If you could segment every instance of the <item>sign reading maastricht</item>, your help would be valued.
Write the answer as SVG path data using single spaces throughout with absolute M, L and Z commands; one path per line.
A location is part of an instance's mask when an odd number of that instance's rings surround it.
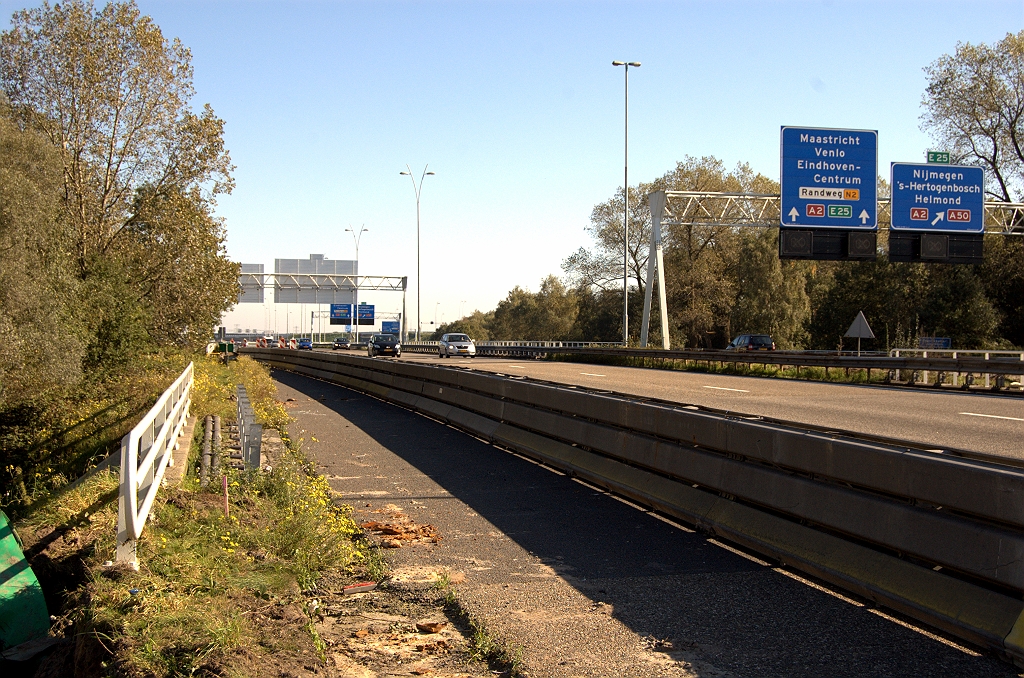
M 877 230 L 877 130 L 860 130 L 783 127 L 781 131 L 781 225 L 785 227 L 816 227 L 870 230 Z

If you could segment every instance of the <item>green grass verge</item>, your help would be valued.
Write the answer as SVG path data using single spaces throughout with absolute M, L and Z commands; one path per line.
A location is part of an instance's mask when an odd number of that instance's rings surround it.
M 163 488 L 158 494 L 138 548 L 140 571 L 103 564 L 114 559 L 118 478 L 116 472 L 99 472 L 74 488 L 62 490 L 40 501 L 16 524 L 46 592 L 56 634 L 77 639 L 70 650 L 77 665 L 92 663 L 89 675 L 170 676 L 203 674 L 252 675 L 270 667 L 324 662 L 324 648 L 313 627 L 306 602 L 326 580 L 386 576 L 386 562 L 365 543 L 348 507 L 336 502 L 326 481 L 291 442 L 269 472 L 228 470 L 229 515 L 225 515 L 220 481 L 201 489 L 196 478 L 188 475 L 180 488 Z M 213 361 L 198 362 L 192 412 L 200 419 L 208 412 L 230 417 L 235 405 L 227 399 L 237 382 L 244 383 L 263 424 L 282 428 L 288 417 L 273 397 L 273 383 L 265 367 L 244 358 L 225 366 Z M 82 639 L 95 647 L 92 652 L 81 652 Z

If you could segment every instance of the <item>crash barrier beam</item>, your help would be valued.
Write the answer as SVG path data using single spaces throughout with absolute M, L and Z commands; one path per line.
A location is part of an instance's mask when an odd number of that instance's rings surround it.
M 122 438 L 116 548 L 115 560 L 138 570 L 137 541 L 141 535 L 167 466 L 174 464 L 173 451 L 179 448 L 178 439 L 186 423 L 191 402 L 190 398 L 194 377 L 194 363 L 190 363 L 182 373 L 134 428 Z
M 1015 657 L 1024 659 L 1023 570 L 1017 566 L 1024 556 L 1024 469 L 989 461 L 932 453 L 910 442 L 900 447 L 753 418 L 731 417 L 686 406 L 645 402 L 624 396 L 457 369 L 327 354 L 301 355 L 256 350 L 254 357 L 279 367 L 353 387 L 434 416 L 492 442 L 531 454 L 562 468 L 586 474 L 589 480 L 635 498 L 933 625 Z M 931 570 L 952 570 L 956 577 Z
M 572 345 L 568 342 L 500 342 L 505 345 L 476 344 L 476 356 L 541 358 L 555 355 L 597 358 L 617 357 L 658 360 L 675 360 L 699 363 L 729 363 L 771 365 L 780 367 L 879 370 L 891 372 L 895 375 L 901 372 L 934 372 L 992 375 L 1024 375 L 1024 352 L 1011 352 L 1005 355 L 989 352 L 985 355 L 957 353 L 956 357 L 911 356 L 903 355 L 895 356 L 879 355 L 865 356 L 833 355 L 820 353 L 775 351 L 673 350 L 626 348 L 597 348 Z M 409 343 L 403 345 L 403 350 L 412 353 L 436 353 L 437 344 Z
M 237 404 L 237 417 L 240 448 L 243 462 L 246 468 L 259 468 L 261 464 L 262 425 L 257 423 L 255 413 L 250 402 L 244 385 L 240 384 L 236 386 Z

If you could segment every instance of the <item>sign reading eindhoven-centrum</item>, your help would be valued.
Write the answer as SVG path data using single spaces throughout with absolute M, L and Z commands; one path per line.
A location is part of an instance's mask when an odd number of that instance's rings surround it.
M 788 227 L 817 227 L 877 230 L 877 131 L 867 130 L 825 129 L 781 127 L 781 225 Z
M 981 233 L 984 229 L 984 171 L 979 167 L 951 165 L 901 163 L 892 163 L 892 205 L 891 227 L 895 230 L 939 231 Z

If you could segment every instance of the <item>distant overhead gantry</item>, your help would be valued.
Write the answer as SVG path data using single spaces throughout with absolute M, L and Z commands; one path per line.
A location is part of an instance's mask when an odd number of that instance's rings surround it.
M 780 194 L 735 193 L 700 191 L 664 191 L 665 202 L 661 225 L 702 226 L 736 226 L 777 227 L 780 223 Z M 984 205 L 985 213 L 985 233 L 1024 235 L 1024 203 L 986 201 Z M 888 229 L 891 219 L 891 207 L 889 199 L 879 199 L 878 204 L 878 223 L 880 228 Z

